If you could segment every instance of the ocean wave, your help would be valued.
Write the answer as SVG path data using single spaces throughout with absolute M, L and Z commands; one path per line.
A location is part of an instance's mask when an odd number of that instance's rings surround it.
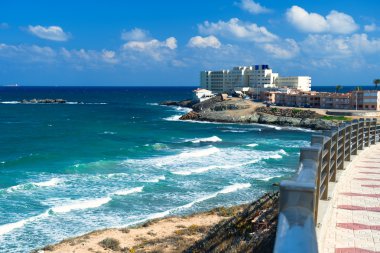
M 25 226 L 25 224 L 36 221 L 42 218 L 49 216 L 49 214 L 47 211 L 39 215 L 30 217 L 19 221 L 17 222 L 0 225 L 0 236 L 1 236 L 10 232 L 15 229 Z
M 5 104 L 20 104 L 20 102 L 18 101 L 1 101 L 0 103 Z
M 211 136 L 213 137 L 202 138 L 198 138 L 185 140 L 185 142 L 199 143 L 204 142 L 220 142 L 223 140 L 217 136 Z
M 174 115 L 172 116 L 171 116 L 163 118 L 164 120 L 169 121 L 179 121 L 181 116 L 183 115 Z
M 184 170 L 178 171 L 173 171 L 170 173 L 174 174 L 187 176 L 188 175 L 204 173 L 205 172 L 216 169 L 228 169 L 240 167 L 245 166 L 251 164 L 257 163 L 260 160 L 258 159 L 252 161 L 238 164 L 226 165 L 214 165 L 203 167 L 191 169 Z
M 158 106 L 160 104 L 156 103 L 146 103 L 146 105 Z
M 107 131 L 105 131 L 101 134 L 109 135 L 113 135 L 117 134 L 117 132 Z
M 161 143 L 156 143 L 152 144 L 145 144 L 144 146 L 153 148 L 153 150 L 158 150 L 156 151 L 163 150 L 169 149 L 168 145 Z
M 234 130 L 230 129 L 232 130 L 222 130 L 222 132 L 238 133 L 246 133 L 250 131 L 245 130 Z
M 139 181 L 141 182 L 156 183 L 158 183 L 160 181 L 166 180 L 166 178 L 163 174 L 162 176 L 154 177 L 150 179 L 142 180 Z
M 53 178 L 47 181 L 37 182 L 33 182 L 16 185 L 5 189 L 0 189 L 0 193 L 2 191 L 9 193 L 16 192 L 16 191 L 29 190 L 34 188 L 43 187 L 53 187 L 64 181 L 63 179 L 59 178 Z
M 49 211 L 56 213 L 66 213 L 75 210 L 81 210 L 99 207 L 111 201 L 113 199 L 112 198 L 108 196 L 102 198 L 83 200 L 79 200 L 73 201 L 70 203 L 59 206 L 56 206 L 49 209 Z
M 251 187 L 251 184 L 247 183 L 235 183 L 237 184 L 230 185 L 225 187 L 221 190 L 217 192 L 199 198 L 187 204 L 180 206 L 164 211 L 151 214 L 149 214 L 146 218 L 142 219 L 129 223 L 123 226 L 129 226 L 145 222 L 149 220 L 155 219 L 162 218 L 166 216 L 171 215 L 179 211 L 190 208 L 196 204 L 216 197 L 221 194 L 226 194 L 238 191 L 238 190 L 245 189 Z
M 256 147 L 259 145 L 256 143 L 251 143 L 253 144 L 248 144 L 245 146 L 252 147 Z
M 192 151 L 187 151 L 183 152 L 178 155 L 178 158 L 184 159 L 185 158 L 190 158 L 203 157 L 211 155 L 220 151 L 218 148 L 214 147 L 210 147 L 210 148 L 198 150 Z
M 133 193 L 137 193 L 142 192 L 144 187 L 134 187 L 136 188 L 128 189 L 119 190 L 113 193 L 113 195 L 123 195 L 121 196 L 128 195 Z

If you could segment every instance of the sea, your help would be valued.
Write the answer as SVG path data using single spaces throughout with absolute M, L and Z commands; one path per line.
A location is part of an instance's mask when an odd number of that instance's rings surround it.
M 253 201 L 266 192 L 278 190 L 273 184 L 290 177 L 297 171 L 300 147 L 307 146 L 314 131 L 304 129 L 253 124 L 227 124 L 200 122 L 180 121 L 179 117 L 190 109 L 158 105 L 161 101 L 191 98 L 193 87 L 20 87 L 0 87 L 0 252 L 29 252 L 34 249 L 98 229 L 128 226 L 171 215 L 182 215 L 206 210 L 220 206 L 230 206 Z M 67 104 L 19 104 L 20 99 L 61 98 L 67 100 Z M 334 87 L 323 87 L 319 90 L 334 90 Z

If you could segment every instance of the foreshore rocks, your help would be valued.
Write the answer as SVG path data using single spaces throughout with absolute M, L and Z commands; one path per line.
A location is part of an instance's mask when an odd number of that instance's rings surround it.
M 330 130 L 332 126 L 336 126 L 335 122 L 322 119 L 321 116 L 314 111 L 310 110 L 295 109 L 272 107 L 263 107 L 249 100 L 234 98 L 224 100 L 220 95 L 200 103 L 193 104 L 190 108 L 194 110 L 186 114 L 181 117 L 180 120 L 188 120 L 203 121 L 227 123 L 254 123 L 293 127 L 309 128 L 315 130 Z M 184 100 L 188 102 L 180 101 L 181 102 L 167 101 L 161 104 L 181 106 L 184 104 L 188 107 L 192 104 L 188 100 Z
M 171 100 L 162 102 L 161 101 L 160 105 L 173 106 L 178 106 L 183 107 L 192 108 L 192 107 L 195 103 L 195 102 L 189 99 L 190 100 L 174 101 L 169 101 Z
M 63 104 L 67 102 L 66 100 L 62 99 L 37 99 L 25 100 L 25 99 L 20 101 L 21 104 Z

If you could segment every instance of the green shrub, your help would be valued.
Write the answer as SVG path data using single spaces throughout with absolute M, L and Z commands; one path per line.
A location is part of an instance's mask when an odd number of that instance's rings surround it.
M 105 249 L 110 249 L 115 251 L 120 250 L 120 244 L 119 240 L 112 238 L 107 238 L 103 239 L 103 240 L 99 242 L 99 245 L 103 247 Z

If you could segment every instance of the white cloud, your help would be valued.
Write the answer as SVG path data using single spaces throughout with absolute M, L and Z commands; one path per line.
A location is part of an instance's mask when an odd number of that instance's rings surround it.
M 352 17 L 344 13 L 338 12 L 333 10 L 325 17 L 319 14 L 315 13 L 309 13 L 304 9 L 298 6 L 293 6 L 287 10 L 286 15 L 288 21 L 299 30 L 304 32 L 317 33 L 327 33 L 348 34 L 356 31 L 359 27 L 355 22 Z
M 66 41 L 70 38 L 68 34 L 64 32 L 62 28 L 58 26 L 54 26 L 44 27 L 39 25 L 35 26 L 28 25 L 28 31 L 34 35 L 40 38 L 49 40 L 58 41 Z
M 378 53 L 380 52 L 380 39 L 369 39 L 367 34 L 354 34 L 350 36 L 317 35 L 310 35 L 301 43 L 303 51 L 311 57 L 320 57 L 328 59 L 335 59 L 355 57 L 360 57 L 364 55 Z
M 149 40 L 149 32 L 145 30 L 139 28 L 135 28 L 129 31 L 123 31 L 121 35 L 121 37 L 123 40 L 130 41 L 142 41 Z
M 198 25 L 198 30 L 199 28 L 200 33 L 208 35 L 219 35 L 228 38 L 239 40 L 243 40 L 257 42 L 270 42 L 276 40 L 278 37 L 267 30 L 265 27 L 261 26 L 261 27 L 254 23 L 244 22 L 241 21 L 237 18 L 233 18 L 226 22 L 222 21 L 215 23 L 206 21 L 202 24 Z
M 220 48 L 221 44 L 221 42 L 215 36 L 211 35 L 206 37 L 197 36 L 190 38 L 190 39 L 187 45 L 189 46 L 187 47 L 198 48 L 205 48 L 209 47 L 214 48 Z
M 26 63 L 35 62 L 50 62 L 54 61 L 57 54 L 52 48 L 48 47 L 43 47 L 35 45 L 10 45 L 2 43 L 0 46 L 0 57 L 9 59 L 16 62 L 28 62 Z
M 250 13 L 254 14 L 267 13 L 271 12 L 271 10 L 265 7 L 264 7 L 258 3 L 257 3 L 252 0 L 241 0 L 241 2 L 237 5 L 242 9 L 247 11 Z
M 298 55 L 298 54 L 300 50 L 298 45 L 296 41 L 292 39 L 286 39 L 282 41 L 280 42 L 282 43 L 268 44 L 263 45 L 264 50 L 269 53 L 271 57 L 282 59 L 288 59 L 293 58 Z
M 377 30 L 377 28 L 376 24 L 372 23 L 373 24 L 367 25 L 364 26 L 364 30 L 367 32 L 373 32 Z
M 156 39 L 148 40 L 150 41 L 130 41 L 124 44 L 123 46 L 123 50 L 126 51 L 132 52 L 136 52 L 149 56 L 155 60 L 158 61 L 162 61 L 166 59 L 165 55 L 166 56 L 170 55 L 173 50 L 177 48 L 177 42 L 176 38 L 172 37 L 168 38 L 164 41 L 160 41 Z

